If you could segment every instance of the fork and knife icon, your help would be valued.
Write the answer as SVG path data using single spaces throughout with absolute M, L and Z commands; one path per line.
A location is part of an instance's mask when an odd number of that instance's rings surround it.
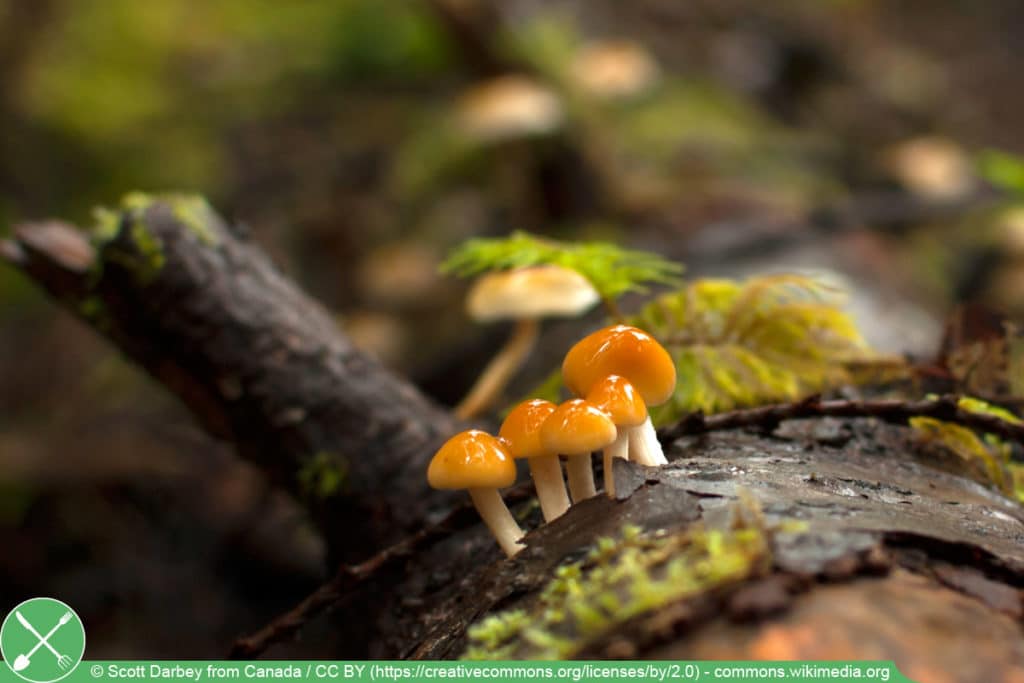
M 46 647 L 55 658 L 60 669 L 64 670 L 71 666 L 74 661 L 71 657 L 61 654 L 49 643 L 49 639 L 63 626 L 71 620 L 72 616 L 70 611 L 66 612 L 44 637 L 24 616 L 20 611 L 16 611 L 15 616 L 24 628 L 37 638 L 37 643 L 30 651 L 17 657 L 12 665 L 15 672 L 22 671 L 31 664 L 30 658 L 42 647 Z

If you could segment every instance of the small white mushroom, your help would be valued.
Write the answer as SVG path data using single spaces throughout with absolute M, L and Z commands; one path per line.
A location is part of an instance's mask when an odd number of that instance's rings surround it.
M 457 122 L 466 136 L 481 142 L 494 142 L 550 133 L 558 129 L 564 120 L 564 110 L 561 102 L 556 94 L 535 80 L 521 75 L 506 75 L 497 77 L 475 86 L 464 94 L 458 101 L 456 113 Z
M 478 415 L 492 405 L 535 344 L 539 331 L 539 320 L 544 317 L 575 317 L 594 306 L 599 300 L 599 295 L 587 279 L 575 271 L 554 265 L 545 265 L 491 273 L 482 277 L 474 284 L 467 297 L 467 309 L 470 316 L 480 322 L 515 319 L 515 329 L 503 348 L 493 358 L 473 386 L 454 411 L 458 417 L 465 419 Z
M 601 41 L 585 46 L 576 56 L 572 63 L 570 73 L 575 84 L 592 95 L 611 99 L 632 97 L 641 94 L 651 88 L 658 80 L 659 67 L 649 53 L 640 45 L 627 41 Z

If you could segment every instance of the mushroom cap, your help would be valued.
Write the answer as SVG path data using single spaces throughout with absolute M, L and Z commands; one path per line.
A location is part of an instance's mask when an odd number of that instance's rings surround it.
M 501 319 L 535 318 L 545 316 L 576 316 L 593 306 L 599 299 L 599 294 L 585 277 L 573 270 L 553 265 L 544 265 L 489 273 L 478 280 L 467 296 L 467 310 L 474 319 L 485 322 Z
M 659 69 L 651 55 L 636 43 L 624 41 L 602 41 L 590 44 L 580 51 L 573 60 L 570 73 L 577 85 L 594 95 L 611 98 L 625 98 L 642 93 L 653 85 L 657 78 Z
M 457 105 L 457 120 L 462 131 L 471 138 L 483 142 L 493 142 L 551 133 L 560 127 L 564 119 L 564 108 L 557 94 L 534 79 L 520 75 L 511 74 L 494 78 L 472 88 L 461 96 Z
M 513 458 L 505 446 L 496 438 L 481 430 L 468 430 L 452 436 L 437 452 L 428 466 L 427 476 L 430 486 L 436 489 L 502 488 L 512 485 L 516 478 L 516 469 Z
M 509 449 L 515 459 L 539 457 L 548 453 L 542 445 L 540 436 L 541 428 L 546 419 L 556 410 L 555 403 L 542 399 L 532 399 L 523 402 L 516 406 L 508 415 L 501 426 L 498 437 L 508 444 Z
M 647 418 L 647 411 L 645 403 L 633 385 L 626 378 L 616 375 L 609 375 L 594 386 L 586 396 L 586 400 L 596 406 L 611 417 L 612 421 L 619 426 L 636 426 L 642 424 Z
M 563 403 L 557 407 L 543 424 L 541 430 L 541 442 L 547 452 L 574 455 L 602 449 L 614 442 L 617 436 L 617 429 L 609 416 L 592 404 L 582 399 L 573 399 Z
M 676 382 L 676 368 L 668 352 L 649 334 L 635 327 L 624 325 L 615 325 L 597 331 L 579 341 L 568 352 L 563 363 L 562 372 L 566 386 L 578 396 L 586 396 L 598 382 L 610 375 L 618 375 L 627 379 L 639 393 L 648 407 L 662 404 L 672 396 Z

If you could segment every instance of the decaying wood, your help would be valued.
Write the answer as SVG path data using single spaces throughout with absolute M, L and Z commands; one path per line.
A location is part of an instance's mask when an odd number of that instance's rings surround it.
M 436 525 L 421 528 L 430 513 L 453 508 L 453 498 L 430 494 L 422 475 L 438 441 L 459 427 L 453 418 L 353 348 L 326 313 L 288 281 L 261 252 L 214 216 L 199 234 L 164 204 L 155 203 L 95 248 L 72 227 L 56 222 L 22 225 L 0 254 L 107 336 L 185 402 L 212 433 L 236 443 L 240 452 L 298 496 L 312 500 L 300 474 L 320 460 L 345 468 L 341 491 L 312 506 L 330 540 L 348 542 L 335 556 L 363 562 L 342 565 L 333 580 L 265 629 L 237 643 L 234 655 L 252 657 L 317 618 L 361 634 L 347 651 L 322 653 L 334 657 L 455 657 L 466 651 L 468 627 L 487 614 L 513 607 L 530 608 L 559 565 L 582 558 L 598 537 L 617 535 L 626 523 L 666 534 L 683 533 L 697 522 L 707 528 L 729 528 L 737 500 L 757 501 L 769 539 L 770 563 L 763 571 L 636 616 L 576 643 L 579 657 L 859 658 L 892 659 L 911 677 L 932 681 L 1023 680 L 1024 508 L 973 478 L 957 457 L 921 446 L 901 424 L 918 414 L 952 421 L 1021 441 L 1020 428 L 961 410 L 952 398 L 915 402 L 806 401 L 706 417 L 695 415 L 663 433 L 671 463 L 658 469 L 616 461 L 617 498 L 594 497 L 544 525 L 525 484 L 508 498 L 527 529 L 527 549 L 507 560 L 464 505 Z M 345 614 L 329 616 L 330 607 L 341 604 Z
M 467 647 L 465 628 L 496 608 L 529 607 L 559 560 L 574 559 L 600 535 L 614 535 L 625 522 L 672 533 L 698 520 L 711 527 L 729 525 L 729 510 L 742 496 L 757 500 L 772 532 L 772 572 L 629 621 L 602 637 L 580 645 L 581 658 L 706 657 L 787 659 L 865 658 L 894 659 L 908 672 L 948 671 L 947 676 L 923 680 L 1013 680 L 1008 672 L 1024 673 L 1021 620 L 1024 579 L 1024 508 L 967 476 L 954 456 L 945 459 L 917 443 L 909 430 L 863 419 L 845 421 L 806 419 L 772 433 L 720 432 L 677 439 L 669 450 L 670 464 L 657 469 L 616 461 L 620 500 L 597 498 L 572 508 L 563 518 L 535 527 L 526 537 L 528 549 L 514 560 L 503 560 L 490 551 L 491 562 L 482 562 L 476 541 L 488 541 L 468 531 L 453 537 L 446 551 L 469 544 L 474 551 L 449 560 L 446 569 L 459 579 L 425 590 L 423 579 L 409 579 L 396 590 L 423 602 L 423 608 L 396 631 L 380 655 L 435 658 L 459 656 Z M 409 576 L 431 571 L 438 557 L 429 553 L 407 566 Z M 978 621 L 988 639 L 971 661 L 963 658 L 977 636 L 970 625 Z M 881 594 L 894 603 L 905 585 L 913 596 L 902 606 L 876 602 Z M 785 531 L 794 519 L 807 525 L 799 531 Z M 817 636 L 827 620 L 829 637 Z M 869 618 L 879 620 L 874 631 Z
M 236 444 L 240 453 L 270 474 L 274 480 L 309 504 L 339 558 L 364 559 L 386 539 L 396 540 L 415 531 L 433 508 L 452 499 L 432 494 L 425 484 L 423 470 L 440 441 L 458 429 L 453 417 L 353 347 L 325 309 L 300 291 L 259 248 L 237 234 L 211 212 L 200 232 L 180 219 L 169 205 L 158 202 L 148 207 L 139 221 L 123 220 L 118 233 L 95 249 L 77 228 L 54 221 L 21 225 L 0 254 L 98 330 L 182 399 L 210 433 Z M 338 492 L 320 497 L 310 484 L 318 468 L 332 468 L 342 481 Z M 134 231 L 146 230 L 144 241 Z
M 466 628 L 494 611 L 530 606 L 560 564 L 578 559 L 598 538 L 616 536 L 626 523 L 662 533 L 678 533 L 696 522 L 710 528 L 728 528 L 737 500 L 757 500 L 771 538 L 771 571 L 623 622 L 604 635 L 581 643 L 577 656 L 584 658 L 636 658 L 895 659 L 904 671 L 937 681 L 1010 680 L 1024 672 L 1021 632 L 1024 596 L 1024 508 L 970 477 L 954 456 L 921 446 L 909 430 L 870 419 L 836 420 L 811 418 L 792 422 L 773 432 L 724 431 L 676 439 L 669 449 L 670 465 L 652 469 L 616 460 L 619 499 L 599 496 L 572 507 L 566 515 L 545 525 L 531 505 L 516 508 L 528 520 L 527 549 L 514 559 L 504 559 L 480 525 L 452 529 L 404 559 L 402 570 L 366 583 L 387 589 L 389 602 L 377 624 L 381 637 L 370 654 L 379 657 L 446 658 L 460 656 L 467 646 Z M 985 642 L 972 651 L 978 633 L 985 633 Z
M 453 510 L 440 521 L 387 548 L 365 561 L 353 566 L 342 565 L 331 580 L 321 586 L 300 603 L 280 616 L 252 635 L 240 638 L 233 644 L 229 657 L 233 659 L 253 658 L 260 655 L 273 645 L 294 636 L 307 623 L 346 598 L 384 569 L 409 558 L 427 545 L 440 540 L 454 531 L 466 528 L 478 520 L 478 516 L 472 504 L 467 502 Z M 503 497 L 507 504 L 518 502 L 532 495 L 529 486 L 521 485 L 506 492 Z

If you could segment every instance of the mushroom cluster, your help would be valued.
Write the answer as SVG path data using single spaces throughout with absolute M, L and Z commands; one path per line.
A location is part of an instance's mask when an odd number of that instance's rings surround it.
M 428 481 L 433 488 L 467 488 L 482 518 L 509 557 L 520 551 L 522 533 L 497 491 L 515 482 L 515 459 L 527 459 L 545 522 L 563 515 L 571 505 L 597 494 L 590 455 L 598 450 L 604 453 L 604 487 L 607 495 L 614 497 L 613 459 L 617 457 L 654 467 L 667 463 L 647 410 L 670 399 L 676 384 L 676 368 L 668 353 L 650 334 L 629 325 L 614 325 L 590 334 L 572 346 L 562 365 L 563 382 L 576 397 L 558 405 L 542 399 L 530 399 L 512 408 L 496 437 L 475 429 L 455 435 L 437 453 L 428 468 Z M 568 494 L 559 457 L 564 455 Z

